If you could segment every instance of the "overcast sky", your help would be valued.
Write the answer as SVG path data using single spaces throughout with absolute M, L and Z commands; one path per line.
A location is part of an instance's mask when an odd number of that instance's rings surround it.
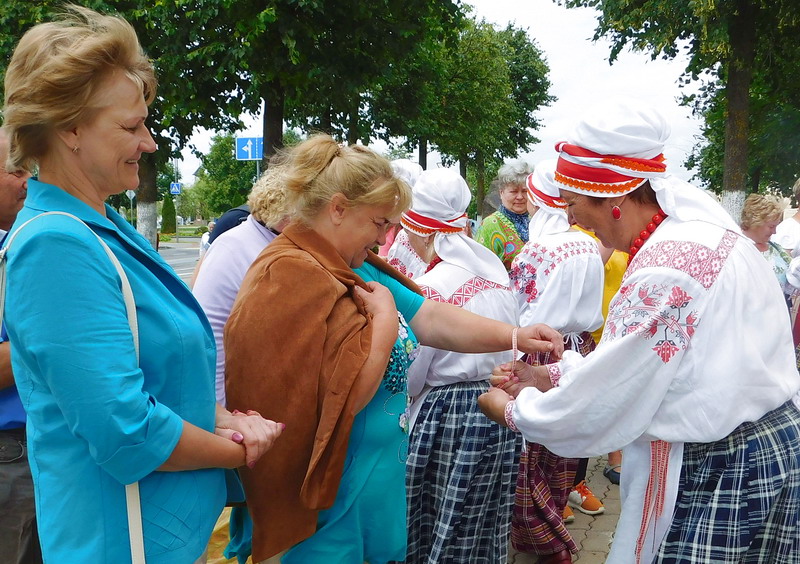
M 533 164 L 542 159 L 555 157 L 553 149 L 555 142 L 562 140 L 584 109 L 606 99 L 622 97 L 639 99 L 659 107 L 672 122 L 672 134 L 664 150 L 670 172 L 688 180 L 692 173 L 682 167 L 686 157 L 696 143 L 700 132 L 701 122 L 692 116 L 690 110 L 677 104 L 682 92 L 677 83 L 686 65 L 685 59 L 651 61 L 649 54 L 624 51 L 613 65 L 608 64 L 609 43 L 603 40 L 591 42 L 597 19 L 594 9 L 567 9 L 551 0 L 471 0 L 476 16 L 503 27 L 509 22 L 525 29 L 543 52 L 550 68 L 551 94 L 557 97 L 556 102 L 538 112 L 542 127 L 535 134 L 542 141 L 529 154 L 521 155 Z M 200 162 L 186 149 L 181 169 L 184 182 L 191 183 Z M 261 136 L 260 118 L 242 117 L 249 128 L 237 135 L 245 137 Z M 210 146 L 210 134 L 204 131 L 195 135 L 190 141 L 205 153 Z

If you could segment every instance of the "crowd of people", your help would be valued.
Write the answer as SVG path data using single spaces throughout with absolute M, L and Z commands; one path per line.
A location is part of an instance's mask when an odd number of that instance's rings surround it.
M 654 108 L 619 103 L 581 118 L 549 158 L 531 167 L 521 159 L 502 166 L 494 183 L 501 203 L 472 236 L 466 211 L 472 196 L 465 180 L 452 168 L 423 169 L 410 161 L 391 162 L 363 145 L 345 145 L 319 133 L 274 156 L 234 221 L 217 222 L 190 288 L 105 200 L 139 185 L 139 159 L 158 149 L 145 123 L 156 92 L 155 72 L 127 21 L 72 6 L 62 18 L 32 27 L 21 39 L 7 67 L 0 147 L 0 302 L 4 304 L 0 368 L 0 553 L 11 562 L 205 563 L 209 538 L 225 504 L 232 505 L 228 554 L 241 562 L 326 563 L 506 563 L 510 544 L 548 564 L 571 562 L 578 548 L 566 526 L 573 509 L 597 516 L 604 506 L 585 484 L 587 458 L 607 454 L 609 481 L 621 483 L 622 508 L 609 563 L 796 562 L 800 557 L 800 387 L 792 313 L 800 277 L 798 249 L 780 199 L 750 195 L 739 224 L 708 194 L 668 173 L 663 152 L 671 127 Z

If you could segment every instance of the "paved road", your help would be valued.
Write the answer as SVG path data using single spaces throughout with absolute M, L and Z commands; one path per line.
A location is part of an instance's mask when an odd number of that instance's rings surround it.
M 181 237 L 180 242 L 173 241 L 165 243 L 161 243 L 159 247 L 159 252 L 164 259 L 188 285 L 198 260 L 199 239 L 195 238 L 187 238 Z

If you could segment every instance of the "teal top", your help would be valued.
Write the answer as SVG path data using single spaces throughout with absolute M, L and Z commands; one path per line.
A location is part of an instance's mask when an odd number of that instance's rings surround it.
M 226 497 L 222 469 L 176 472 L 155 471 L 168 459 L 180 437 L 184 420 L 213 433 L 215 417 L 214 383 L 215 342 L 205 315 L 188 288 L 143 237 L 107 205 L 106 217 L 57 187 L 33 180 L 28 181 L 28 197 L 13 229 L 44 211 L 65 211 L 80 218 L 107 243 L 124 268 L 136 299 L 141 355 L 138 363 L 117 272 L 94 235 L 82 224 L 65 216 L 49 216 L 32 221 L 14 241 L 8 255 L 6 323 L 14 352 L 12 362 L 19 392 L 27 414 L 29 459 L 34 483 L 39 534 L 45 562 L 131 562 L 124 485 L 139 480 L 147 564 L 193 562 L 202 555 Z
M 364 281 L 376 281 L 388 288 L 392 294 L 401 317 L 400 330 L 382 384 L 371 401 L 354 419 L 343 474 L 334 504 L 330 509 L 320 512 L 317 531 L 312 537 L 296 545 L 282 557 L 282 564 L 349 564 L 367 561 L 374 564 L 405 560 L 407 536 L 406 514 L 405 466 L 407 454 L 407 410 L 406 370 L 418 351 L 417 339 L 405 321 L 413 318 L 424 302 L 424 298 L 408 289 L 389 275 L 366 263 L 354 270 Z

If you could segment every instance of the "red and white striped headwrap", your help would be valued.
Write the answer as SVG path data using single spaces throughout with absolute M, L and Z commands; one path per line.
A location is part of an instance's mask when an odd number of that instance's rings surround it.
M 443 262 L 458 266 L 477 276 L 505 286 L 509 284 L 508 275 L 502 263 L 492 251 L 466 236 L 464 232 L 468 219 L 465 212 L 471 199 L 471 193 L 465 180 L 455 170 L 444 168 L 422 171 L 413 189 L 413 208 L 402 214 L 401 223 L 405 229 L 411 233 L 424 237 L 433 236 L 433 245 L 434 249 Z
M 446 233 L 457 233 L 462 231 L 466 225 L 467 215 L 463 213 L 455 218 L 446 220 L 437 219 L 415 212 L 412 208 L 401 215 L 401 223 L 404 228 L 409 231 L 423 237 L 439 232 Z
M 540 208 L 550 208 L 558 210 L 565 210 L 568 204 L 558 195 L 552 195 L 543 191 L 543 188 L 550 185 L 542 181 L 543 174 L 535 172 L 526 177 L 526 184 L 528 192 L 528 198 L 532 204 Z
M 667 173 L 662 152 L 649 159 L 610 154 L 601 154 L 574 144 L 559 142 L 555 147 L 559 155 L 554 179 L 564 189 L 573 192 L 596 197 L 614 197 L 630 193 L 649 179 L 662 178 Z
M 533 173 L 527 177 L 526 182 L 528 189 L 528 198 L 538 209 L 531 217 L 529 224 L 529 241 L 534 241 L 544 236 L 564 232 L 570 228 L 567 212 L 567 204 L 560 196 L 559 188 L 554 179 L 556 164 L 556 159 L 549 159 L 537 163 Z

